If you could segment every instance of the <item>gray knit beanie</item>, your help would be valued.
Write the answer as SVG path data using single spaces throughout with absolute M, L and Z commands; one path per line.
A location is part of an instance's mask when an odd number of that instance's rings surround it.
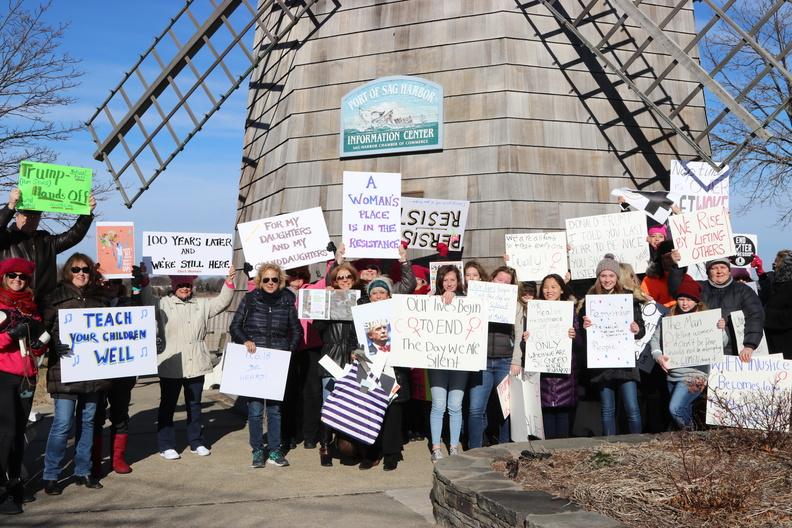
M 619 263 L 613 254 L 607 253 L 604 257 L 598 264 L 596 268 L 596 277 L 599 277 L 602 271 L 609 270 L 607 271 L 612 271 L 615 275 L 619 276 L 620 269 L 619 268 Z
M 711 267 L 716 264 L 724 264 L 731 269 L 731 263 L 729 259 L 725 257 L 717 258 L 706 262 L 705 266 L 706 268 L 706 272 L 708 273 Z

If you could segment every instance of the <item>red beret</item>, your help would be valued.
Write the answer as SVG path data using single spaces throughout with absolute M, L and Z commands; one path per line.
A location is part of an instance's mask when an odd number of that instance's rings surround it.
M 4 275 L 9 272 L 23 273 L 28 275 L 32 275 L 35 269 L 35 265 L 33 262 L 19 258 L 10 258 L 0 262 L 0 275 Z

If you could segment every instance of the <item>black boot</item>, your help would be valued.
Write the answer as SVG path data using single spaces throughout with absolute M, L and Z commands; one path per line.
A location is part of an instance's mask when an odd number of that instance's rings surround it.
M 400 456 L 392 454 L 384 455 L 383 471 L 391 471 L 397 469 L 398 463 Z
M 333 464 L 332 460 L 332 456 L 330 455 L 326 446 L 322 445 L 319 450 L 320 456 L 320 462 L 321 466 L 327 467 L 331 467 Z
M 15 501 L 13 496 L 9 493 L 5 493 L 0 500 L 0 514 L 5 515 L 13 515 L 22 513 L 23 511 L 20 505 Z
M 84 476 L 75 476 L 75 484 L 78 486 L 84 486 L 88 488 L 95 489 L 99 489 L 103 488 L 98 479 L 97 479 L 91 475 Z
M 57 480 L 43 480 L 44 490 L 47 495 L 61 495 L 63 491 Z
M 31 491 L 26 488 L 22 480 L 17 480 L 15 484 L 9 487 L 9 492 L 13 497 L 15 501 L 19 504 L 28 503 L 32 502 L 36 500 L 35 494 Z

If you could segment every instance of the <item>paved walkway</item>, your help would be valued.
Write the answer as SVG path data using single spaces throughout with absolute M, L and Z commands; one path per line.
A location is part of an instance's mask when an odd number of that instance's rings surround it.
M 405 446 L 404 460 L 396 471 L 384 472 L 380 466 L 361 472 L 357 466 L 341 466 L 337 460 L 332 468 L 320 467 L 318 449 L 306 450 L 301 446 L 288 454 L 291 467 L 251 469 L 245 420 L 233 413 L 214 390 L 204 392 L 204 415 L 205 437 L 212 446 L 212 456 L 202 457 L 191 454 L 184 437 L 184 406 L 180 405 L 176 416 L 177 438 L 182 459 L 168 462 L 158 456 L 156 441 L 156 412 L 159 396 L 157 380 L 147 379 L 138 384 L 133 393 L 129 459 L 134 471 L 127 475 L 111 473 L 102 480 L 103 490 L 91 490 L 73 485 L 71 463 L 63 473 L 67 486 L 61 496 L 50 497 L 39 490 L 36 502 L 25 505 L 25 514 L 1 520 L 9 526 L 142 526 L 245 527 L 332 527 L 427 526 L 433 525 L 429 494 L 432 470 L 425 444 L 414 442 Z M 35 426 L 37 430 L 26 456 L 38 482 L 43 462 L 43 451 L 50 424 L 51 407 L 38 407 L 44 419 Z M 71 448 L 66 455 L 71 460 Z

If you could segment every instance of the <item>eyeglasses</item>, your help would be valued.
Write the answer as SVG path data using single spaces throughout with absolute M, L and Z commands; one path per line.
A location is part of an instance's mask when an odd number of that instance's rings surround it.
M 16 279 L 18 278 L 23 281 L 28 281 L 30 280 L 30 276 L 26 274 L 13 272 L 9 272 L 5 274 L 5 276 L 10 279 Z
M 262 284 L 266 284 L 272 282 L 272 283 L 277 285 L 279 282 L 279 278 L 277 277 L 263 277 L 259 280 Z
M 81 272 L 85 274 L 89 274 L 91 272 L 91 268 L 87 266 L 81 267 L 74 266 L 70 268 L 70 270 L 73 274 L 77 274 Z
M 348 280 L 352 280 L 354 276 L 350 275 L 337 275 L 336 278 L 337 281 Z

